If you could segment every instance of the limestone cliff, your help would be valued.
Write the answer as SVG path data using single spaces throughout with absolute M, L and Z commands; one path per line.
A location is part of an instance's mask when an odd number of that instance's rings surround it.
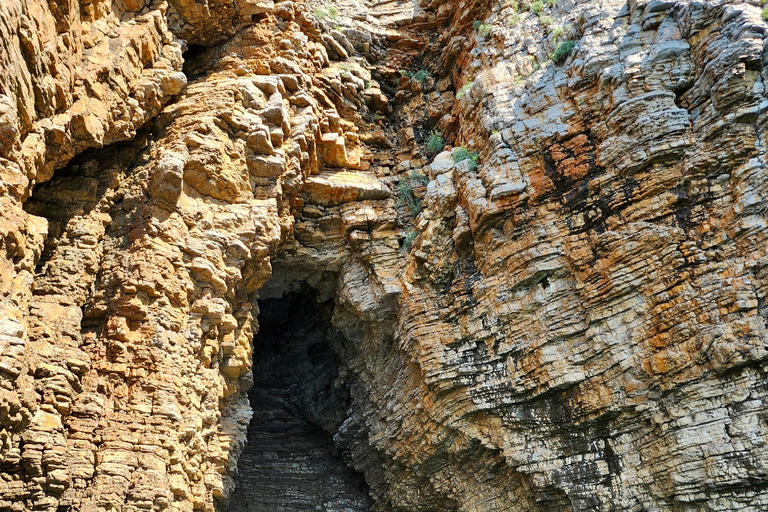
M 0 12 L 0 512 L 191 511 L 757 511 L 768 510 L 768 305 L 767 12 L 758 0 L 547 0 L 432 1 L 114 0 L 2 0 Z

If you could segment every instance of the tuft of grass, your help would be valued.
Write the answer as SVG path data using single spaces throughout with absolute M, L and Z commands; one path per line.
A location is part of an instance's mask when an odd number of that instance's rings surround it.
M 555 20 L 552 17 L 548 16 L 541 16 L 539 20 L 543 27 L 548 27 L 553 24 Z
M 467 83 L 469 84 L 466 84 L 458 91 L 456 95 L 456 99 L 459 100 L 469 91 L 471 87 L 471 83 Z
M 565 61 L 572 51 L 576 43 L 572 40 L 568 40 L 560 44 L 555 51 L 551 56 L 552 60 L 557 64 L 559 64 Z
M 370 89 L 372 84 L 371 85 L 371 81 L 366 81 L 365 84 L 365 89 Z
M 429 152 L 433 154 L 436 154 L 442 151 L 444 147 L 446 142 L 441 132 L 437 130 L 432 131 L 427 140 L 426 146 Z
M 509 27 L 514 27 L 519 21 L 520 17 L 519 13 L 515 12 L 514 11 L 508 23 Z
M 768 7 L 764 8 L 763 7 L 762 14 L 762 18 L 767 21 L 768 21 Z
M 556 4 L 556 0 L 547 0 L 547 5 L 550 7 L 554 7 Z
M 329 8 L 328 9 L 328 14 L 331 19 L 335 21 L 339 21 L 338 12 L 336 8 L 337 7 L 331 7 Z
M 471 151 L 466 148 L 462 146 L 455 150 L 453 154 L 453 158 L 455 163 L 461 162 L 465 160 L 469 160 L 469 168 L 472 172 L 477 169 L 479 162 L 479 153 Z
M 314 11 L 315 17 L 319 19 L 323 19 L 327 17 L 328 17 L 328 15 L 324 10 L 317 8 Z
M 415 229 L 411 228 L 407 232 L 404 238 L 403 243 L 403 248 L 408 252 L 409 252 L 414 242 L 418 235 L 418 233 Z
M 414 170 L 409 173 L 410 180 L 411 179 L 412 179 L 416 181 L 420 184 L 424 186 L 428 185 L 429 181 L 429 178 L 424 174 L 419 171 L 415 170 Z
M 540 15 L 544 7 L 544 3 L 543 0 L 536 0 L 530 4 L 530 11 L 537 15 Z

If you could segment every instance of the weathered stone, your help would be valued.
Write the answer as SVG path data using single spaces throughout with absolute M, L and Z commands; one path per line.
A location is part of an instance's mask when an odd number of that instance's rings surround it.
M 10 2 L 0 4 L 0 364 L 0 512 L 125 510 L 201 511 L 317 507 L 330 511 L 760 511 L 768 509 L 766 437 L 766 197 L 764 37 L 768 27 L 757 2 L 665 1 L 544 2 L 540 13 L 507 3 L 460 5 L 452 2 L 310 5 L 264 0 Z M 439 130 L 451 151 L 425 146 Z M 460 145 L 480 156 L 462 161 Z

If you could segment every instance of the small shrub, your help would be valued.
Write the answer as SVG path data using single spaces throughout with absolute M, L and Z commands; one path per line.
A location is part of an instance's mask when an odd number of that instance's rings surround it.
M 328 15 L 332 20 L 337 21 L 339 20 L 338 16 L 338 12 L 336 8 L 335 7 L 332 7 L 328 8 Z
M 472 26 L 475 31 L 479 30 L 479 29 L 482 24 L 483 23 L 479 20 L 474 20 Z
M 405 70 L 400 70 L 400 75 L 411 79 L 416 80 L 423 84 L 425 83 L 430 76 L 429 72 L 425 69 L 421 69 L 415 73 Z
M 536 0 L 530 4 L 530 11 L 537 15 L 540 15 L 544 7 L 544 5 L 543 0 Z
M 470 170 L 473 171 L 477 169 L 479 161 L 479 153 L 471 151 L 466 148 L 462 146 L 455 150 L 453 154 L 453 158 L 455 163 L 461 162 L 465 160 L 470 160 L 469 167 Z
M 557 26 L 552 30 L 551 35 L 552 41 L 556 42 L 559 37 L 563 34 L 565 29 L 561 26 Z
M 314 10 L 315 17 L 319 19 L 323 19 L 329 16 L 328 15 L 324 10 L 323 10 L 318 8 Z
M 403 246 L 406 251 L 409 252 L 414 242 L 418 235 L 418 233 L 414 228 L 409 229 L 404 238 L 403 242 Z
M 404 204 L 408 206 L 411 212 L 413 218 L 417 217 L 422 208 L 420 199 L 415 194 L 411 188 L 407 179 L 402 179 L 398 186 L 399 196 L 398 204 L 400 205 Z
M 469 83 L 465 85 L 457 92 L 456 97 L 456 99 L 459 100 L 469 91 L 471 87 L 471 83 Z
M 767 21 L 768 21 L 768 8 L 763 8 L 762 13 L 762 18 Z
M 491 25 L 481 24 L 477 31 L 480 36 L 484 38 L 488 36 L 489 35 L 491 30 Z
M 515 12 L 513 12 L 513 13 L 508 24 L 510 27 L 514 27 L 519 21 L 520 17 L 519 13 Z
M 548 27 L 554 23 L 554 19 L 552 17 L 548 16 L 542 16 L 539 21 L 544 27 Z
M 572 51 L 575 45 L 574 41 L 569 40 L 562 43 L 558 46 L 556 50 L 551 56 L 552 60 L 557 64 L 559 64 L 565 61 Z
M 365 89 L 370 89 L 372 84 L 371 85 L 371 81 L 366 81 L 365 84 Z
M 547 5 L 550 7 L 554 7 L 556 4 L 556 0 L 547 0 Z
M 433 154 L 436 154 L 442 151 L 445 145 L 445 140 L 441 132 L 436 130 L 437 131 L 432 131 L 427 140 L 427 144 L 426 145 L 429 152 Z
M 422 84 L 426 82 L 430 75 L 428 71 L 424 69 L 421 69 L 415 73 L 412 77 L 414 79 L 418 81 Z

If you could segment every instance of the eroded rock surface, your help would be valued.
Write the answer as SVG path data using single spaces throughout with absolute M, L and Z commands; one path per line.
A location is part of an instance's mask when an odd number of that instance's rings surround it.
M 51 2 L 16 0 L 0 4 L 0 409 L 0 511 L 274 510 L 471 511 L 758 511 L 768 509 L 766 304 L 766 166 L 765 21 L 759 1 L 353 2 L 328 4 L 262 0 L 111 0 Z M 259 303 L 298 295 L 315 299 L 321 319 L 296 335 L 258 344 Z M 288 434 L 274 453 L 262 438 L 239 459 L 249 435 L 261 424 Z M 296 352 L 296 370 L 310 374 L 322 358 L 316 379 L 292 379 L 289 362 L 274 355 Z M 281 504 L 281 482 L 295 486 L 304 474 L 308 485 Z M 449 143 L 442 149 L 426 142 L 439 131 Z M 248 482 L 270 492 L 261 504 Z

